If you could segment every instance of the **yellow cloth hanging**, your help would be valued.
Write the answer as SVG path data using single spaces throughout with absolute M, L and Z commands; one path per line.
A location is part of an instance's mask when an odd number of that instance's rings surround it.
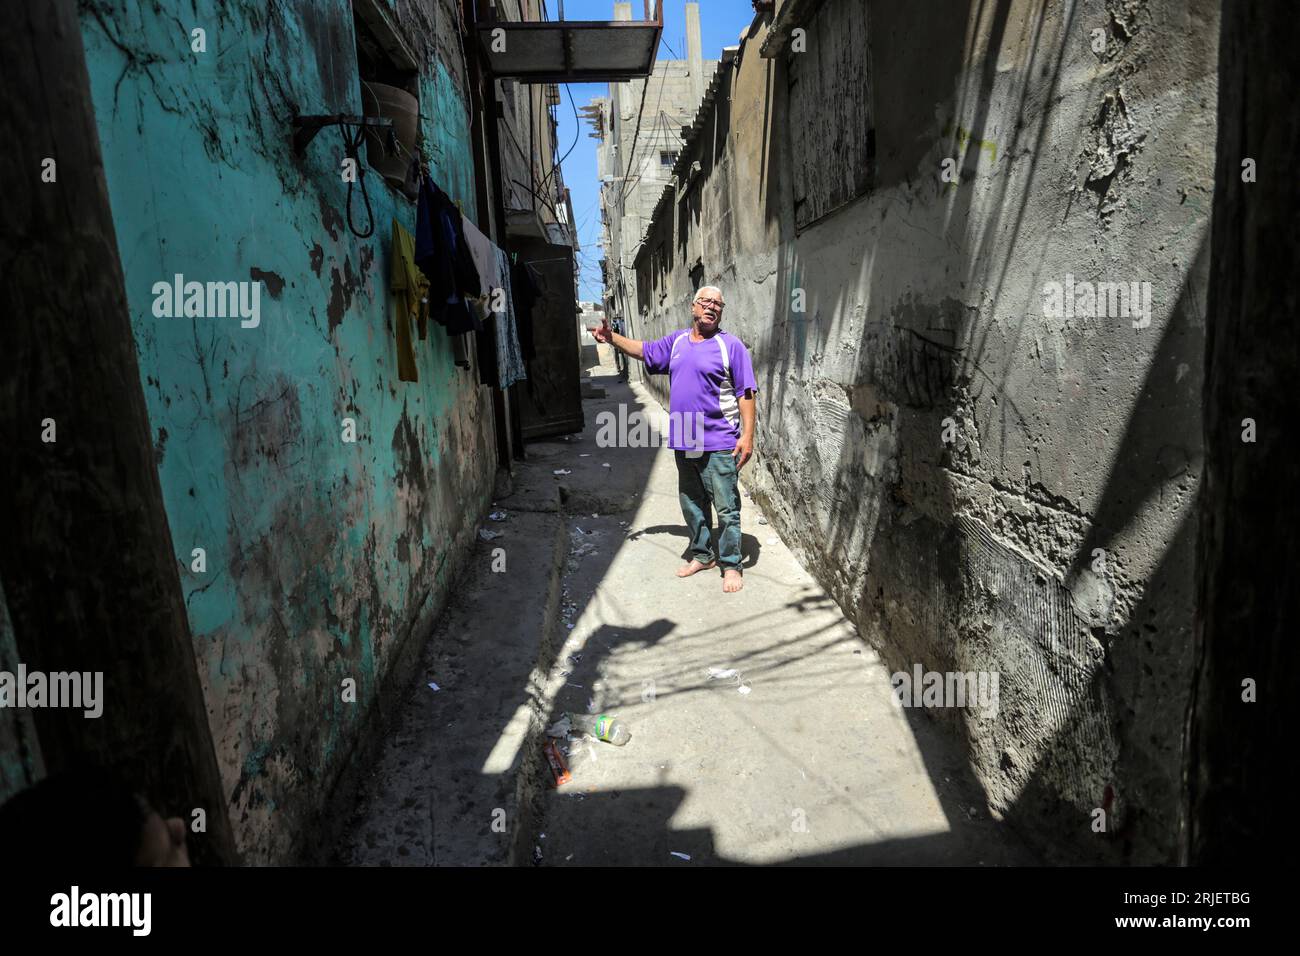
M 414 237 L 394 219 L 392 225 L 392 249 L 391 288 L 396 297 L 395 316 L 399 379 L 403 381 L 419 381 L 410 323 L 412 318 L 417 318 L 420 338 L 424 340 L 427 334 L 427 295 L 429 284 L 426 277 L 414 262 Z

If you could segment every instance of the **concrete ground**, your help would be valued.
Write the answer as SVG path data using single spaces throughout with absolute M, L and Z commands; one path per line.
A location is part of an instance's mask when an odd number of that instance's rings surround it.
M 745 590 L 724 595 L 718 570 L 677 579 L 686 544 L 672 452 L 661 448 L 599 447 L 599 413 L 662 412 L 644 388 L 618 383 L 609 349 L 586 342 L 592 385 L 583 435 L 535 443 L 498 507 L 506 516 L 482 525 L 500 538 L 480 542 L 477 564 L 425 649 L 424 665 L 363 794 L 338 861 L 357 864 L 472 865 L 535 863 L 543 865 L 902 864 L 1006 865 L 1036 862 L 1006 826 L 991 818 L 958 750 L 923 714 L 895 706 L 886 668 L 747 499 L 741 502 Z M 566 713 L 614 713 L 631 727 L 632 741 L 622 748 L 587 738 L 560 739 L 573 780 L 556 788 L 541 752 L 546 730 Z

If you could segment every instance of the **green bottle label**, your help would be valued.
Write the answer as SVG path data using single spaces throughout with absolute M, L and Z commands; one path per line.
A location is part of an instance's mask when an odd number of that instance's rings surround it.
M 595 729 L 596 731 L 595 736 L 599 739 L 608 740 L 608 730 L 611 722 L 609 716 L 601 714 L 596 718 Z

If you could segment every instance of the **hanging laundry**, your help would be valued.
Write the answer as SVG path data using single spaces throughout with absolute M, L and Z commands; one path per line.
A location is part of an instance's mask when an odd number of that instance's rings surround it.
M 471 258 L 481 282 L 481 291 L 484 296 L 488 295 L 492 289 L 502 286 L 502 281 L 498 273 L 498 262 L 495 252 L 496 248 L 490 238 L 477 228 L 473 222 L 462 216 L 461 226 Z
M 390 275 L 390 287 L 395 296 L 395 322 L 399 380 L 418 382 L 418 373 L 411 332 L 411 319 L 417 319 L 421 338 L 425 338 L 427 326 L 427 308 L 428 280 L 415 264 L 415 238 L 394 219 L 392 223 L 392 263 Z
M 462 216 L 461 226 L 470 254 L 481 280 L 483 295 L 471 304 L 475 307 L 483 325 L 475 334 L 480 384 L 494 388 L 501 387 L 496 353 L 497 319 L 492 306 L 500 304 L 503 284 L 499 274 L 496 247 L 488 236 L 481 232 L 473 222 Z
M 462 217 L 454 203 L 433 181 L 427 173 L 422 177 L 417 209 L 417 227 L 415 241 L 415 263 L 428 278 L 430 285 L 430 315 L 442 325 L 450 337 L 482 329 L 482 322 L 475 309 L 467 302 L 482 296 L 481 280 L 472 258 L 462 227 Z
M 505 287 L 505 309 L 498 313 L 495 341 L 497 352 L 496 359 L 500 387 L 505 388 L 527 377 L 523 356 L 517 332 L 517 322 L 512 285 L 508 283 Z M 506 252 L 498 248 L 496 252 L 499 276 L 505 277 L 510 275 L 509 257 Z
M 536 304 L 542 295 L 542 291 L 526 264 L 521 260 L 517 260 L 511 270 L 511 283 L 515 309 L 518 339 L 523 360 L 532 360 L 536 355 L 534 339 L 534 323 L 533 312 Z
M 480 384 L 493 388 L 501 387 L 497 358 L 497 324 L 495 315 L 489 312 L 485 321 L 483 329 L 475 334 Z
M 469 334 L 451 335 L 454 366 L 466 369 L 471 368 L 471 362 L 468 347 Z

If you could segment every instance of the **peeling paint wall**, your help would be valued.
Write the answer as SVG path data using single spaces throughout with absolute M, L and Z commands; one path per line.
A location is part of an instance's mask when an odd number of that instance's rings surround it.
M 319 834 L 320 815 L 356 747 L 404 685 L 403 662 L 443 605 L 490 493 L 495 457 L 490 397 L 472 372 L 454 368 L 450 341 L 437 325 L 416 345 L 419 383 L 398 381 L 390 275 L 392 219 L 414 231 L 414 205 L 373 175 L 366 177 L 376 229 L 366 240 L 349 230 L 340 129 L 324 128 L 300 158 L 291 149 L 293 114 L 362 112 L 350 0 L 234 0 L 226 2 L 83 0 L 82 24 L 107 176 L 165 499 L 213 733 L 240 850 L 249 863 L 292 860 Z M 470 216 L 476 208 L 465 82 L 453 0 L 402 0 L 388 5 L 420 64 L 421 133 L 433 176 Z M 261 281 L 261 324 L 245 329 L 237 318 L 155 318 L 153 285 L 177 274 L 198 282 Z M 359 188 L 353 194 L 353 218 L 363 232 L 367 219 Z M 206 53 L 192 49 L 194 29 L 206 31 Z M 344 702 L 342 683 L 356 683 L 356 703 Z M 356 443 L 343 441 L 347 418 L 355 420 Z M 206 552 L 206 570 L 194 571 L 195 548 Z
M 670 195 L 660 206 L 636 268 L 642 289 L 655 289 L 654 248 L 672 250 L 642 336 L 649 339 L 689 324 L 690 250 L 699 237 L 683 234 L 681 209 L 699 204 L 705 281 L 726 291 L 725 326 L 750 345 L 760 386 L 757 456 L 744 481 L 893 670 L 998 671 L 1001 695 L 996 719 L 956 710 L 909 711 L 909 717 L 944 721 L 964 743 L 993 814 L 1010 819 L 1055 861 L 1173 862 L 1181 788 L 1181 731 L 1191 672 L 1193 502 L 1201 461 L 1200 398 L 1215 126 L 1217 6 L 1207 0 L 1089 0 L 1071 5 L 1019 0 L 867 4 L 874 167 L 868 192 L 796 234 L 790 158 L 807 145 L 791 139 L 785 62 L 759 56 L 766 29 L 757 25 L 716 100 L 730 105 L 690 143 L 682 162 L 701 161 L 697 195 Z M 1151 324 L 1137 329 L 1128 318 L 1051 317 L 1044 290 L 1068 277 L 1087 282 L 1151 282 Z M 954 158 L 960 182 L 940 179 L 943 159 Z M 848 0 L 827 0 L 821 16 L 840 17 Z M 830 43 L 862 43 L 862 36 L 831 29 Z M 1097 809 L 1106 811 L 1106 833 L 1092 830 Z

